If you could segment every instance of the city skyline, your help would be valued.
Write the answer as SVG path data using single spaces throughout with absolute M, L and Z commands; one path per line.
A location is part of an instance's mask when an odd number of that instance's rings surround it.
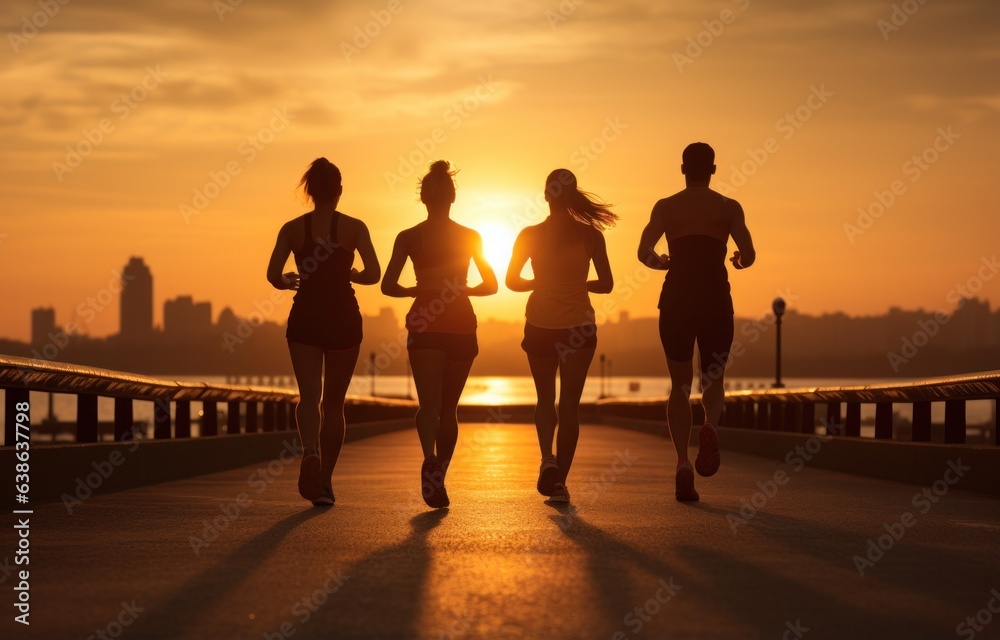
M 269 296 L 255 301 L 249 308 L 237 309 L 227 305 L 219 305 L 219 311 L 214 316 L 211 310 L 216 303 L 210 300 L 195 302 L 196 294 L 179 292 L 157 304 L 153 289 L 151 266 L 146 264 L 143 257 L 130 256 L 124 268 L 110 271 L 121 275 L 105 283 L 102 289 L 74 304 L 57 305 L 51 301 L 27 310 L 23 332 L 7 334 L 0 332 L 0 338 L 31 343 L 36 323 L 34 315 L 45 311 L 46 317 L 39 320 L 41 327 L 52 321 L 61 329 L 71 325 L 75 333 L 92 338 L 106 338 L 122 334 L 137 337 L 150 330 L 167 331 L 169 308 L 173 308 L 176 325 L 197 324 L 206 327 L 216 324 L 225 312 L 242 317 L 255 313 L 264 314 L 265 320 L 282 324 L 295 292 L 273 290 Z M 883 310 L 865 314 L 853 314 L 846 310 L 833 310 L 821 313 L 811 313 L 800 308 L 801 294 L 788 289 L 774 291 L 774 297 L 783 297 L 791 310 L 807 315 L 826 316 L 842 314 L 855 318 L 879 317 L 900 310 L 951 313 L 961 300 L 975 299 L 1000 308 L 985 292 L 990 290 L 990 282 L 1000 270 L 1000 263 L 994 258 L 983 258 L 971 277 L 947 291 L 936 307 L 907 307 L 889 300 Z M 659 276 L 654 274 L 637 282 L 634 277 L 619 284 L 619 293 L 606 299 L 594 297 L 599 320 L 612 314 L 601 310 L 601 302 L 614 313 L 622 312 L 637 317 L 655 317 L 656 308 L 635 310 L 617 302 L 615 297 L 623 297 L 620 291 L 624 286 L 628 299 L 641 288 L 660 290 Z M 383 308 L 388 308 L 401 318 L 410 304 L 379 295 L 374 301 L 380 305 L 368 310 L 362 302 L 362 311 L 370 314 Z M 752 317 L 767 313 L 773 298 L 762 299 L 753 310 L 737 309 L 737 315 Z M 482 320 L 497 319 L 508 321 L 517 319 L 479 314 Z M 4 316 L 8 326 L 16 326 L 13 312 Z M 49 310 L 58 318 L 70 318 L 64 321 L 50 320 L 47 315 Z M 89 331 L 94 325 L 103 328 L 101 333 Z M 361 297 L 364 287 L 355 287 Z M 118 327 L 111 325 L 117 317 Z
M 31 309 L 32 338 L 28 344 L 3 338 L 7 353 L 150 373 L 195 374 L 291 374 L 285 347 L 285 313 L 280 295 L 265 302 L 246 315 L 225 306 L 213 317 L 211 302 L 183 294 L 157 305 L 153 290 L 154 272 L 141 257 L 131 255 L 122 271 L 118 309 L 113 297 L 103 295 L 104 313 L 120 318 L 119 332 L 102 337 L 89 335 L 61 320 L 52 306 Z M 788 292 L 784 345 L 787 370 L 804 377 L 890 377 L 965 372 L 990 368 L 1000 354 L 1000 309 L 992 310 L 990 302 L 956 289 L 949 309 L 930 310 L 890 307 L 883 315 L 853 316 L 843 313 L 809 315 L 797 309 L 797 296 Z M 657 318 L 621 307 L 598 309 L 601 332 L 601 353 L 614 360 L 624 375 L 664 375 L 664 362 L 648 359 L 648 347 L 657 337 Z M 736 314 L 736 339 L 732 348 L 734 366 L 739 375 L 768 375 L 773 367 L 774 316 L 769 305 L 755 314 Z M 481 375 L 524 375 L 528 372 L 519 351 L 509 349 L 523 337 L 521 321 L 480 317 L 481 353 L 472 370 Z M 365 314 L 363 352 L 378 357 L 380 373 L 405 373 L 403 314 L 387 304 Z M 358 361 L 357 373 L 368 373 L 368 356 Z M 154 323 L 153 307 L 162 308 L 162 324 Z

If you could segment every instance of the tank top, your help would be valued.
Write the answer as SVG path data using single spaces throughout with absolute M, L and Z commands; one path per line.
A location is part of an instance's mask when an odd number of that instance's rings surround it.
M 477 320 L 471 303 L 467 295 L 458 288 L 467 286 L 468 270 L 472 256 L 471 248 L 463 241 L 453 242 L 448 238 L 427 238 L 426 227 L 418 226 L 412 230 L 411 254 L 418 292 L 406 317 L 407 331 L 461 334 L 476 334 Z M 451 228 L 445 232 L 461 232 L 460 228 Z
M 589 230 L 581 223 L 573 222 L 577 226 L 569 227 L 566 233 L 559 233 L 551 217 L 536 226 L 536 245 L 530 258 L 534 275 L 534 288 L 527 301 L 525 316 L 528 323 L 539 328 L 558 329 L 578 327 L 595 323 L 595 312 L 591 304 L 587 285 L 593 248 L 588 246 L 583 233 Z
M 716 238 L 700 234 L 691 234 L 668 240 L 670 263 L 664 282 L 658 307 L 663 310 L 680 305 L 687 307 L 696 305 L 714 310 L 733 312 L 728 273 L 726 266 L 727 244 Z
M 293 303 L 322 311 L 335 311 L 345 309 L 358 309 L 358 304 L 350 278 L 355 253 L 344 248 L 337 242 L 337 228 L 340 216 L 340 212 L 334 212 L 328 237 L 324 243 L 317 243 L 312 232 L 312 213 L 305 215 L 305 239 L 299 251 L 293 251 L 294 259 L 300 278 L 299 288 L 293 298 Z

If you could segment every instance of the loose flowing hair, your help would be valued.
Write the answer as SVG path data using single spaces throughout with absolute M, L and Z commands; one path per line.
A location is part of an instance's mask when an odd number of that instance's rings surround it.
M 339 196 L 342 190 L 342 176 L 340 170 L 324 156 L 313 161 L 303 175 L 297 187 L 303 189 L 304 194 L 314 202 L 321 201 L 330 201 Z
M 610 210 L 611 204 L 603 202 L 596 195 L 579 190 L 576 177 L 572 172 L 566 169 L 556 169 L 549 174 L 546 180 L 545 192 L 548 201 L 566 209 L 571 215 L 575 219 L 602 231 L 615 225 L 618 216 Z

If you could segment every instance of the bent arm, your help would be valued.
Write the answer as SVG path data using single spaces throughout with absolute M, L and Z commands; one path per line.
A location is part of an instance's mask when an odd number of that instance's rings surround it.
M 587 283 L 589 292 L 601 294 L 609 293 L 613 290 L 614 282 L 610 266 L 605 239 L 603 233 L 597 232 L 598 239 L 592 259 L 598 276 L 596 280 L 592 280 Z
M 392 297 L 416 297 L 416 287 L 402 287 L 398 281 L 408 256 L 408 251 L 404 235 L 400 233 L 395 240 L 391 257 L 386 269 L 385 275 L 381 283 L 381 292 L 385 295 Z
M 371 240 L 368 228 L 364 223 L 359 221 L 359 227 L 356 242 L 357 250 L 363 264 L 362 271 L 352 270 L 351 279 L 352 282 L 360 285 L 373 285 L 378 283 L 381 276 L 381 267 Z
M 481 236 L 475 232 L 472 258 L 479 272 L 482 279 L 482 283 L 475 287 L 467 289 L 466 294 L 469 296 L 489 296 L 497 293 L 498 289 L 498 284 L 496 275 L 492 267 L 485 258 Z
M 269 283 L 274 287 L 281 290 L 294 288 L 293 278 L 283 275 L 282 271 L 291 252 L 291 246 L 288 236 L 288 225 L 286 224 L 279 231 L 267 268 L 266 276 Z M 290 276 L 295 275 L 291 271 Z
M 739 203 L 735 203 L 736 207 L 732 220 L 730 233 L 737 246 L 737 250 L 731 260 L 735 268 L 740 269 L 748 268 L 755 262 L 756 256 L 755 250 L 750 232 L 746 224 L 744 211 Z
M 524 267 L 529 259 L 527 233 L 527 229 L 523 229 L 519 234 L 515 241 L 505 278 L 505 284 L 508 289 L 515 292 L 525 292 L 532 291 L 534 287 L 534 280 L 529 280 L 522 277 L 522 272 Z
M 658 254 L 654 248 L 664 234 L 663 218 L 654 206 L 649 221 L 643 231 L 639 243 L 637 253 L 638 260 L 647 267 L 657 270 L 669 270 L 669 259 L 666 255 Z

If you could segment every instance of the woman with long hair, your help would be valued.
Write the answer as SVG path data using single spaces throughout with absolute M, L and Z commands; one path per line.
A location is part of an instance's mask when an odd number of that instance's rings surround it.
M 274 288 L 296 290 L 287 324 L 286 337 L 299 392 L 295 415 L 303 451 L 298 486 L 301 496 L 319 506 L 334 505 L 332 474 L 345 439 L 344 400 L 357 361 L 362 337 L 362 319 L 352 284 L 371 285 L 379 283 L 380 266 L 366 226 L 362 221 L 339 212 L 337 206 L 343 191 L 341 171 L 323 156 L 313 161 L 298 183 L 314 206 L 313 210 L 284 224 L 280 230 L 267 269 L 267 278 Z M 294 255 L 297 271 L 282 273 L 290 252 Z M 363 271 L 353 268 L 355 251 L 362 257 Z
M 545 198 L 549 205 L 549 216 L 539 224 L 524 228 L 516 239 L 506 277 L 506 287 L 517 292 L 531 292 L 526 306 L 523 348 L 527 355 L 537 394 L 535 421 L 542 457 L 536 489 L 551 502 L 564 503 L 570 500 L 566 482 L 579 438 L 579 404 L 587 374 L 598 343 L 594 312 L 588 293 L 610 293 L 614 287 L 603 231 L 615 223 L 617 215 L 595 197 L 579 189 L 575 175 L 567 169 L 556 169 L 546 178 Z M 522 278 L 522 270 L 530 259 L 533 279 Z M 588 280 L 591 262 L 595 268 L 597 280 Z M 561 386 L 556 410 L 556 379 L 557 375 Z M 557 455 L 552 454 L 558 425 Z
M 415 298 L 406 317 L 409 355 L 419 403 L 416 424 L 424 457 L 421 472 L 422 497 L 428 506 L 442 509 L 450 504 L 444 481 L 457 442 L 458 432 L 457 407 L 474 359 L 478 355 L 477 322 L 469 297 L 494 295 L 498 288 L 496 276 L 484 256 L 482 239 L 478 233 L 453 221 L 449 214 L 456 197 L 454 174 L 448 162 L 439 160 L 430 165 L 430 171 L 420 180 L 420 198 L 427 211 L 427 220 L 398 234 L 381 288 L 386 296 Z M 415 286 L 405 287 L 398 282 L 407 259 L 412 260 L 416 281 Z M 467 281 L 470 262 L 474 262 L 482 279 L 479 285 L 469 288 Z

